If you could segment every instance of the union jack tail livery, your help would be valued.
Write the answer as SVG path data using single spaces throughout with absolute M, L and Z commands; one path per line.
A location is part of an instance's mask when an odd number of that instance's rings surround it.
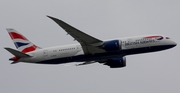
M 17 30 L 10 28 L 5 29 L 7 30 L 16 47 L 17 49 L 23 53 L 25 53 L 33 51 L 37 49 L 38 49 L 40 48 L 31 42 L 25 37 L 21 34 L 16 31 Z

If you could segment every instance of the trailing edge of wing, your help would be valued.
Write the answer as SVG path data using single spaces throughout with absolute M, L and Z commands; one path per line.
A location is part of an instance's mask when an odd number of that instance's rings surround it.
M 64 22 L 63 21 L 53 17 L 49 16 L 46 17 L 48 17 L 54 21 L 61 27 L 76 40 L 82 45 L 83 49 L 85 54 L 91 54 L 104 52 L 104 50 L 102 49 L 97 48 L 96 46 L 91 46 L 94 44 L 101 44 L 104 42 L 87 34 L 79 30 Z
M 15 50 L 11 48 L 3 48 L 5 49 L 15 56 L 20 57 L 32 57 L 30 55 L 22 53 L 22 52 Z

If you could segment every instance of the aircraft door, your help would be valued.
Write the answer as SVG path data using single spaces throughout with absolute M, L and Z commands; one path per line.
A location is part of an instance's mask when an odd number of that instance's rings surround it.
M 43 55 L 44 59 L 47 59 L 48 57 L 48 50 L 43 50 Z

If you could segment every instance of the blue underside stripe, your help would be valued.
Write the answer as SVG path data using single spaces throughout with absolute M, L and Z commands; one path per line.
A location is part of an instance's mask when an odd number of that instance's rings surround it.
M 50 60 L 40 61 L 42 62 L 38 62 L 36 63 L 43 64 L 59 64 L 73 62 L 77 62 L 90 61 L 94 60 L 109 59 L 113 58 L 122 57 L 127 55 L 136 54 L 145 53 L 158 51 L 168 49 L 174 47 L 174 45 L 168 45 L 164 46 L 160 46 L 150 47 L 142 48 L 134 49 L 124 50 L 116 52 L 109 52 L 100 54 L 90 55 L 80 55 L 71 57 L 59 58 Z

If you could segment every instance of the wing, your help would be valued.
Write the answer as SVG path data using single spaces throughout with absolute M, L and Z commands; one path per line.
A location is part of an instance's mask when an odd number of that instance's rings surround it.
M 77 64 L 75 65 L 77 66 L 86 65 L 98 62 L 98 63 L 102 63 L 101 64 L 109 66 L 111 68 L 121 68 L 126 66 L 126 57 L 118 57 L 120 58 L 115 58 L 105 59 L 92 61 L 88 61 L 83 63 Z
M 85 54 L 92 54 L 105 52 L 106 51 L 100 48 L 96 47 L 96 45 L 99 45 L 103 43 L 104 42 L 87 34 L 79 30 L 64 22 L 63 21 L 53 17 L 47 16 L 48 17 L 54 21 L 61 27 L 76 40 L 80 43 L 82 47 Z
M 79 63 L 81 64 L 76 64 L 76 66 L 86 65 L 94 63 L 96 63 L 96 61 L 86 61 L 88 62 Z

